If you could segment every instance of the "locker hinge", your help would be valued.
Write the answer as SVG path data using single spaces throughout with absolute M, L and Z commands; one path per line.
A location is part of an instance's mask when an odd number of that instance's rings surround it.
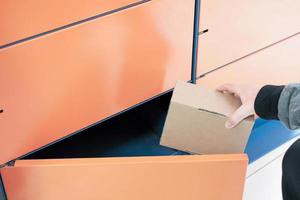
M 11 160 L 13 161 L 10 161 L 4 164 L 0 165 L 0 169 L 6 167 L 13 167 L 15 164 L 15 160 Z

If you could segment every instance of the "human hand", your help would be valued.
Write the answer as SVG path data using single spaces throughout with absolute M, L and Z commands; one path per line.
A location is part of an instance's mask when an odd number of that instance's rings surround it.
M 239 124 L 242 120 L 248 117 L 254 115 L 256 118 L 257 116 L 255 113 L 254 104 L 256 97 L 258 93 L 261 88 L 261 86 L 249 85 L 230 84 L 226 84 L 219 86 L 216 90 L 223 93 L 228 93 L 234 95 L 235 97 L 240 99 L 242 104 L 229 118 L 226 122 L 225 125 L 226 128 L 232 128 Z

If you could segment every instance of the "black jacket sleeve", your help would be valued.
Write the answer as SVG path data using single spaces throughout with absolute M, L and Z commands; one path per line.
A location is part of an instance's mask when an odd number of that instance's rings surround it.
M 254 104 L 254 108 L 256 113 L 260 118 L 270 120 L 274 119 L 278 120 L 278 105 L 279 99 L 283 89 L 284 89 L 284 86 L 265 85 L 267 86 L 262 87 L 257 96 Z

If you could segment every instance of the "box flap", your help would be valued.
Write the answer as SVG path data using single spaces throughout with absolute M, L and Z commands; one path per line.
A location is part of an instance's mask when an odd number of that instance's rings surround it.
M 200 109 L 205 110 L 227 116 L 230 116 L 241 104 L 240 100 L 229 94 L 223 94 L 217 91 L 213 91 L 206 88 L 202 86 L 192 84 L 180 81 L 178 81 L 175 88 L 171 101 L 190 106 Z

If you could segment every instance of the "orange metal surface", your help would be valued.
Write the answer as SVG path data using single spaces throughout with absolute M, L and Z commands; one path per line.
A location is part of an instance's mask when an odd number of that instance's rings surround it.
M 251 84 L 263 85 L 268 84 L 275 84 L 279 85 L 291 83 L 300 83 L 300 61 L 299 57 L 300 41 L 300 34 L 297 35 L 281 43 L 259 52 L 253 55 L 227 66 L 227 67 L 214 72 L 207 75 L 205 77 L 198 80 L 198 84 L 201 84 L 211 88 L 215 88 L 220 85 L 226 83 Z
M 293 34 L 300 30 L 300 22 L 299 18 L 300 0 L 287 0 L 283 1 L 265 0 L 247 0 L 243 1 L 237 0 L 201 0 L 200 30 L 209 29 L 208 32 L 199 36 L 198 67 L 198 76 L 217 67 L 221 66 L 266 46 L 276 42 Z
M 111 1 L 103 0 L 62 0 L 49 0 L 45 1 L 35 0 L 25 0 L 21 1 L 17 0 L 1 0 L 0 13 L 0 46 L 21 39 L 65 25 L 71 23 L 118 8 L 122 7 L 135 2 L 139 2 L 139 0 L 115 0 Z
M 64 199 L 115 200 L 119 199 L 126 200 L 164 200 L 168 199 L 177 200 L 197 200 L 201 199 L 214 200 L 241 200 L 243 192 L 244 182 L 247 165 L 247 156 L 243 154 L 238 154 L 234 155 L 189 156 L 146 157 L 135 158 L 77 159 L 55 160 L 47 160 L 17 161 L 15 167 L 8 167 L 0 170 L 4 181 L 4 185 L 8 199 L 13 200 L 41 200 Z
M 192 49 L 194 0 L 172 0 L 155 0 L 136 7 L 126 10 L 83 24 L 5 49 L 0 50 L 0 106 L 4 111 L 0 116 L 1 149 L 0 156 L 0 164 L 6 162 L 65 136 L 134 105 L 151 97 L 174 87 L 176 80 L 189 80 L 190 76 Z

